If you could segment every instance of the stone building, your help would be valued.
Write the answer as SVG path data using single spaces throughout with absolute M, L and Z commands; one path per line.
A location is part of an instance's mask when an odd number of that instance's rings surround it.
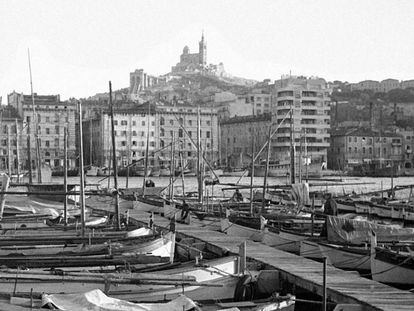
M 22 119 L 19 115 L 14 107 L 9 105 L 7 106 L 2 106 L 0 112 L 0 132 L 1 136 L 0 145 L 0 170 L 13 174 L 19 170 L 19 173 L 23 168 L 21 165 L 21 158 L 23 155 L 21 150 L 22 146 L 22 143 L 26 144 L 26 141 L 22 142 L 21 136 L 23 125 Z
M 166 77 L 159 77 L 147 74 L 143 69 L 136 69 L 135 71 L 130 73 L 130 80 L 129 93 L 130 99 L 135 100 L 139 98 L 139 93 L 145 91 L 145 90 L 154 86 L 165 85 L 166 83 Z
M 272 119 L 270 114 L 261 114 L 254 116 L 240 116 L 231 118 L 227 120 L 223 120 L 220 124 L 221 150 L 221 157 L 222 165 L 226 165 L 226 167 L 245 167 L 251 164 L 251 160 L 253 141 L 254 138 L 254 148 L 257 153 L 267 140 L 269 127 L 272 123 Z M 262 157 L 265 157 L 264 153 Z
M 290 159 L 291 141 L 291 133 L 293 129 L 294 142 L 296 154 L 300 154 L 301 148 L 306 148 L 305 152 L 308 158 L 307 162 L 326 164 L 328 149 L 330 145 L 330 107 L 331 103 L 330 98 L 331 90 L 324 79 L 318 78 L 295 77 L 289 76 L 275 82 L 273 96 L 273 107 L 272 112 L 279 128 L 276 134 L 272 139 L 271 149 L 272 159 L 277 160 L 281 163 L 289 163 Z M 292 125 L 290 121 L 290 111 L 292 108 Z M 283 123 L 281 122 L 286 115 L 287 117 Z
M 64 129 L 68 128 L 68 165 L 69 169 L 75 168 L 77 163 L 76 156 L 77 147 L 76 140 L 76 117 L 76 105 L 72 102 L 60 102 L 60 95 L 40 95 L 34 94 L 34 102 L 32 96 L 14 92 L 8 95 L 8 104 L 16 109 L 18 114 L 25 124 L 26 127 L 30 121 L 30 128 L 32 156 L 32 168 L 36 167 L 35 137 L 38 137 L 40 153 L 40 163 L 49 165 L 54 170 L 62 170 L 64 162 Z M 24 167 L 28 167 L 27 158 L 28 151 L 26 142 L 21 145 L 21 160 Z M 27 142 L 27 133 L 24 129 L 21 134 L 21 141 Z
M 331 145 L 328 159 L 329 165 L 332 169 L 351 170 L 356 166 L 364 164 L 378 164 L 378 166 L 391 166 L 395 164 L 399 164 L 402 160 L 403 151 L 402 144 L 402 136 L 396 133 L 375 131 L 368 128 L 353 128 L 351 129 L 340 129 L 336 130 L 331 133 Z
M 197 156 L 196 148 L 191 141 L 197 142 L 197 109 L 193 106 L 174 106 L 148 103 L 143 105 L 126 107 L 118 104 L 114 109 L 115 140 L 117 156 L 117 164 L 121 168 L 132 162 L 142 160 L 145 156 L 147 136 L 149 134 L 149 165 L 158 167 L 169 166 L 170 160 L 170 151 L 169 144 L 175 139 L 175 150 L 177 151 L 176 166 L 179 166 L 178 151 L 181 151 L 184 164 L 193 169 Z M 86 119 L 83 123 L 84 143 L 84 158 L 95 165 L 108 167 L 112 151 L 111 125 L 109 112 L 107 109 L 95 114 L 90 114 L 91 120 Z M 207 159 L 213 162 L 217 160 L 218 154 L 218 134 L 217 111 L 207 108 L 200 108 L 200 119 L 201 145 Z
M 202 34 L 201 40 L 199 43 L 199 48 L 198 53 L 191 53 L 188 46 L 183 47 L 183 52 L 180 56 L 180 62 L 173 66 L 171 70 L 172 73 L 179 73 L 203 71 L 207 64 L 207 46 L 206 42 L 204 38 L 204 34 Z
M 272 96 L 271 92 L 262 91 L 260 90 L 256 90 L 258 91 L 247 94 L 246 98 L 246 102 L 252 105 L 252 115 L 268 114 L 272 112 Z

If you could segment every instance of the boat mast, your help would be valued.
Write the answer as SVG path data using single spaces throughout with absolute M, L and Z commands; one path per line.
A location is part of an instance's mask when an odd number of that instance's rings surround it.
M 150 126 L 150 103 L 148 103 L 148 107 L 147 124 L 147 133 L 146 142 L 145 161 L 145 165 L 143 183 L 143 192 L 142 196 L 145 197 L 146 183 L 146 179 L 148 176 L 148 162 L 149 144 Z
M 68 131 L 67 127 L 68 126 L 64 127 L 64 190 L 65 194 L 64 205 L 64 224 L 66 227 L 68 223 L 67 218 L 67 207 L 68 201 L 67 194 L 66 194 L 68 190 L 67 183 L 67 176 L 68 178 L 67 169 L 68 171 L 67 162 L 67 155 L 68 135 Z
M 18 122 L 16 117 L 15 121 L 16 135 L 16 153 L 17 171 L 17 182 L 20 183 L 20 156 L 19 147 L 20 147 L 19 143 L 19 139 Z
M 201 128 L 200 111 L 200 107 L 198 107 L 197 112 L 197 170 L 198 190 L 198 197 L 199 203 L 203 203 L 203 188 L 202 179 L 201 160 L 201 151 L 202 153 L 201 146 L 201 131 L 200 126 Z
M 169 197 L 170 201 L 172 201 L 174 197 L 174 182 L 173 178 L 175 169 L 174 148 L 175 140 L 175 134 L 173 131 L 172 140 L 170 152 L 170 172 L 169 191 Z M 183 174 L 184 168 L 182 167 L 181 166 L 182 172 L 182 176 Z
M 290 116 L 290 148 L 291 152 L 290 153 L 290 181 L 292 185 L 295 183 L 295 151 L 294 136 L 293 117 L 293 110 L 292 105 L 291 103 Z
M 250 215 L 253 215 L 253 191 L 254 173 L 255 147 L 255 139 L 254 132 L 252 129 L 252 153 L 251 170 L 250 189 Z
M 8 166 L 8 174 L 10 178 L 12 173 L 11 168 L 11 146 L 10 141 L 11 143 L 10 136 L 10 127 L 6 125 L 7 129 L 7 144 L 8 144 L 7 148 L 7 152 L 8 160 L 7 158 Z
M 92 119 L 90 115 L 89 130 L 89 156 L 90 156 L 89 160 L 89 164 L 91 167 L 92 170 L 93 157 L 92 154 L 92 148 L 93 150 L 92 145 Z
M 32 75 L 31 66 L 30 55 L 30 51 L 28 48 L 28 60 L 29 64 L 30 82 L 31 89 L 32 107 L 33 118 L 35 123 L 35 133 L 36 153 L 36 160 L 38 176 L 37 177 L 38 183 L 41 183 L 42 179 L 41 172 L 41 168 L 40 147 L 40 139 L 38 131 L 38 118 L 36 118 L 35 106 L 35 102 L 33 90 Z
M 109 82 L 109 102 L 110 108 L 111 122 L 111 126 L 112 148 L 112 157 L 114 181 L 114 185 L 115 191 L 114 190 L 115 200 L 115 211 L 116 229 L 119 230 L 121 229 L 120 219 L 119 206 L 118 179 L 117 178 L 117 163 L 116 150 L 115 143 L 116 145 L 115 139 L 114 118 L 113 108 L 112 97 L 112 85 L 110 80 Z
M 267 153 L 266 166 L 265 171 L 263 188 L 262 205 L 262 211 L 260 212 L 264 213 L 265 205 L 265 196 L 267 189 L 267 181 L 269 166 L 270 157 L 271 143 L 271 124 L 269 127 L 268 141 L 267 144 Z
M 85 237 L 85 210 L 84 181 L 84 173 L 83 152 L 83 139 L 82 134 L 83 136 L 82 114 L 81 102 L 79 100 L 78 105 L 79 129 L 79 164 L 80 186 L 80 193 L 81 215 L 81 231 L 82 237 Z
M 130 149 L 131 143 L 131 133 L 132 129 L 131 122 L 132 124 L 131 117 L 130 115 L 128 122 L 129 129 L 128 134 L 128 139 L 127 156 L 127 164 L 126 181 L 126 189 L 128 189 L 129 185 L 130 165 L 130 161 L 131 147 Z

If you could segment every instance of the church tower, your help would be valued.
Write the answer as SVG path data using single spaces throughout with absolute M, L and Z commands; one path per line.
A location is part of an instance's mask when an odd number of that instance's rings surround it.
M 204 31 L 202 34 L 201 40 L 199 43 L 199 64 L 200 66 L 205 67 L 207 64 L 207 48 L 206 43 L 204 39 Z

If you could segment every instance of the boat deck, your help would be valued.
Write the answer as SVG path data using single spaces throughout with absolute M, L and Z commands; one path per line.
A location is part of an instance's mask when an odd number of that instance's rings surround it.
M 408 310 L 413 310 L 414 302 L 414 294 L 407 291 L 400 290 L 390 286 L 361 277 L 355 272 L 349 272 L 328 266 L 327 271 L 327 298 L 336 303 L 359 304 L 363 306 L 363 310 L 387 310 L 391 311 Z M 247 258 L 263 263 L 278 270 L 281 278 L 297 286 L 322 296 L 323 286 L 323 264 L 318 262 L 273 248 L 258 242 L 247 241 L 246 246 Z M 176 223 L 177 235 L 200 240 L 207 243 L 211 247 L 238 254 L 240 244 L 246 239 L 241 237 L 229 236 L 224 233 L 219 232 L 220 224 L 217 219 L 207 218 L 201 221 L 192 215 L 190 224 Z M 149 213 L 129 209 L 129 216 L 139 222 L 148 223 Z M 161 229 L 169 228 L 170 220 L 159 215 L 155 215 L 154 223 Z M 102 203 L 94 208 L 105 208 Z

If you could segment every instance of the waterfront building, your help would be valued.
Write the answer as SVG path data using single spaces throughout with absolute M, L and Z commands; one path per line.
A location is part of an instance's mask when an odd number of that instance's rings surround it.
M 410 88 L 414 88 L 414 80 L 405 80 L 407 81 L 402 81 L 401 84 L 401 88 L 403 89 Z
M 401 88 L 400 82 L 398 80 L 394 79 L 386 79 L 380 82 L 380 91 L 383 92 L 389 92 L 390 90 L 397 89 Z
M 9 105 L 7 106 L 2 106 L 0 112 L 0 131 L 1 135 L 0 146 L 0 170 L 5 172 L 9 172 L 12 174 L 16 173 L 17 171 L 22 169 L 21 163 L 21 158 L 22 156 L 21 151 L 22 145 L 21 134 L 23 126 L 22 118 L 19 115 L 14 107 Z M 23 142 L 26 144 L 26 141 Z
M 291 153 L 291 134 L 292 132 L 293 142 L 297 156 L 302 155 L 303 163 L 319 163 L 326 168 L 327 154 L 330 143 L 330 108 L 331 102 L 330 98 L 331 90 L 325 80 L 320 78 L 312 78 L 288 76 L 275 81 L 273 93 L 272 112 L 277 123 L 274 127 L 279 126 L 277 133 L 272 139 L 271 148 L 271 159 L 284 163 L 290 163 Z M 289 113 L 292 109 L 292 122 Z M 282 124 L 282 120 L 287 114 L 287 117 Z
M 254 146 L 255 152 L 258 152 L 267 140 L 269 127 L 272 123 L 272 119 L 271 114 L 259 114 L 261 115 L 239 116 L 221 121 L 220 125 L 221 139 L 221 154 L 222 164 L 226 165 L 226 167 L 237 167 L 237 168 L 250 166 L 251 162 L 252 148 L 254 138 Z M 265 152 L 260 157 L 261 159 L 265 159 Z
M 382 167 L 393 166 L 401 163 L 403 154 L 402 141 L 402 136 L 396 133 L 375 131 L 368 128 L 343 128 L 332 131 L 331 136 L 331 145 L 328 159 L 329 165 L 332 169 L 350 171 L 356 166 L 366 164 L 378 165 L 378 167 Z M 411 140 L 411 135 L 409 135 Z
M 149 134 L 149 166 L 170 166 L 170 145 L 174 136 L 175 142 L 175 150 L 181 152 L 184 165 L 188 164 L 189 168 L 193 168 L 197 157 L 197 151 L 193 142 L 197 142 L 197 108 L 189 105 L 177 105 L 173 106 L 160 103 L 137 105 L 122 105 L 118 102 L 114 108 L 114 123 L 117 164 L 120 168 L 124 167 L 133 162 L 142 161 L 145 156 L 147 144 L 147 138 Z M 92 118 L 83 120 L 84 145 L 84 156 L 87 162 L 98 166 L 109 167 L 112 155 L 112 144 L 110 115 L 108 109 L 106 109 L 94 114 L 88 114 Z M 217 160 L 218 154 L 218 142 L 217 138 L 218 128 L 217 113 L 214 109 L 206 108 L 200 108 L 200 118 L 201 146 L 207 159 L 213 162 Z M 180 162 L 177 156 L 175 163 L 178 167 Z
M 221 92 L 217 92 L 212 96 L 211 100 L 207 101 L 207 105 L 212 107 L 217 110 L 219 120 L 225 120 L 237 116 L 245 116 L 252 115 L 253 107 L 251 103 L 247 101 L 247 95 L 239 95 L 226 91 Z
M 14 91 L 8 95 L 8 104 L 16 109 L 18 115 L 25 123 L 25 128 L 30 121 L 30 128 L 32 156 L 32 168 L 36 167 L 35 163 L 36 155 L 35 149 L 36 143 L 35 137 L 37 136 L 39 144 L 40 154 L 40 163 L 49 165 L 54 170 L 62 170 L 64 162 L 64 129 L 68 128 L 68 166 L 71 170 L 77 166 L 76 154 L 77 148 L 75 119 L 76 111 L 76 106 L 74 102 L 62 102 L 59 95 L 40 95 L 34 94 L 34 106 L 31 95 L 25 95 Z M 21 160 L 25 167 L 28 167 L 27 158 L 28 151 L 26 143 L 21 143 Z M 27 142 L 27 131 L 23 130 L 21 134 L 21 141 Z
M 380 82 L 379 81 L 369 80 L 365 80 L 360 82 L 351 84 L 351 91 L 358 90 L 371 90 L 375 92 L 380 92 L 381 90 Z

